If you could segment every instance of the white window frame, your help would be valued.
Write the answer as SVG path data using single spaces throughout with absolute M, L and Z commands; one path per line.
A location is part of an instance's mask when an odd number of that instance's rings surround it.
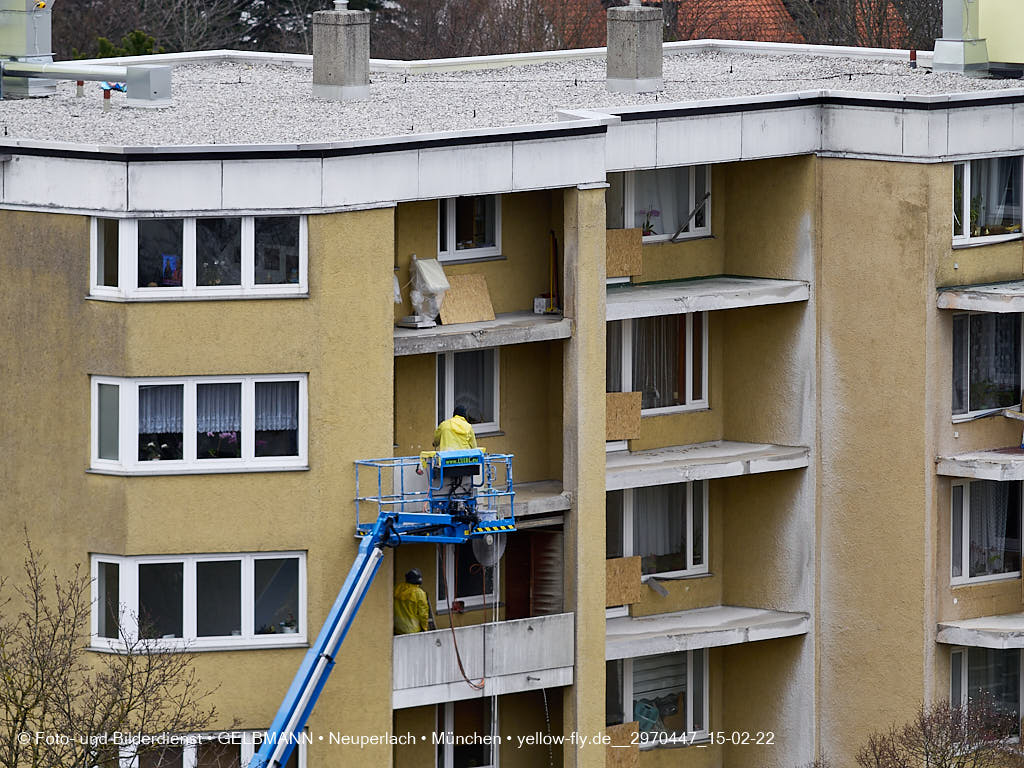
M 686 313 L 686 376 L 685 387 L 686 403 L 681 405 L 642 409 L 641 416 L 653 416 L 699 410 L 709 409 L 708 381 L 709 377 L 708 364 L 709 313 L 703 310 L 702 327 L 702 399 L 693 400 L 693 379 L 692 375 L 693 357 L 693 315 L 698 313 Z M 621 392 L 634 392 L 632 378 L 632 324 L 636 318 L 627 318 L 620 320 L 622 328 Z
M 199 474 L 306 469 L 308 464 L 308 374 L 296 373 L 237 376 L 212 376 L 144 378 L 91 377 L 91 470 L 98 472 L 140 475 Z M 196 459 L 196 385 L 211 383 L 241 383 L 242 454 L 240 458 Z M 183 460 L 139 461 L 138 456 L 138 387 L 146 385 L 183 385 Z M 274 381 L 297 381 L 299 387 L 297 456 L 255 457 L 255 384 Z M 119 386 L 119 410 L 118 461 L 99 458 L 99 408 L 98 387 L 101 383 Z
M 118 616 L 120 632 L 132 641 L 138 639 L 138 605 L 139 565 L 182 563 L 183 567 L 183 638 L 152 639 L 146 642 L 159 649 L 197 651 L 210 650 L 232 650 L 305 645 L 307 641 L 307 598 L 306 553 L 301 551 L 134 556 L 121 556 L 94 554 L 91 558 L 91 576 L 93 587 L 91 621 L 91 648 L 98 650 L 120 650 L 124 648 L 123 639 L 100 637 L 99 632 L 99 616 L 102 609 L 97 598 L 100 563 L 118 564 L 119 607 Z M 241 561 L 241 634 L 237 636 L 215 637 L 197 637 L 197 563 Z M 267 559 L 290 559 L 298 560 L 298 598 L 299 614 L 296 618 L 296 633 L 255 634 L 254 605 L 253 581 L 256 561 Z
M 693 546 L 687 546 L 686 557 L 687 569 L 655 573 L 642 576 L 641 579 L 644 584 L 650 579 L 666 579 L 709 574 L 708 556 L 709 542 L 709 485 L 707 480 L 703 480 L 704 491 L 702 495 L 703 507 L 701 512 L 703 519 L 703 534 L 702 538 L 703 550 L 701 564 L 693 564 Z M 635 493 L 635 488 L 623 489 L 622 526 L 623 557 L 635 557 L 633 536 Z M 684 523 L 688 545 L 693 539 L 693 481 L 683 483 L 686 487 L 686 518 Z
M 956 646 L 951 649 L 950 656 L 950 681 L 949 692 L 950 704 L 966 709 L 969 705 L 968 674 L 968 646 Z M 954 701 L 953 668 L 953 659 L 956 655 L 960 658 L 960 701 Z M 1018 684 L 1018 712 L 1024 712 L 1024 663 L 1020 663 Z M 1024 662 L 1024 652 L 1020 661 Z M 1013 650 L 1011 649 L 999 649 L 1003 650 Z
M 623 223 L 625 228 L 630 228 L 635 219 L 636 207 L 636 175 L 648 171 L 667 170 L 668 166 L 634 171 L 624 172 L 623 203 Z M 703 209 L 705 214 L 705 227 L 692 227 L 690 231 L 680 233 L 677 242 L 710 236 L 713 195 L 707 199 Z M 695 191 L 695 168 L 700 167 L 705 168 L 707 191 L 711 192 L 712 181 L 711 164 L 702 166 L 685 166 L 688 171 L 688 198 L 696 206 Z M 674 233 L 667 233 L 655 235 L 643 236 L 641 241 L 645 244 L 651 243 L 668 242 L 672 240 Z
M 1019 399 L 1016 404 L 972 411 L 968 410 L 962 413 L 952 414 L 952 423 L 958 423 L 972 420 L 989 415 L 1000 413 L 1006 409 L 1021 406 Z M 967 348 L 966 361 L 967 369 L 959 373 L 964 378 L 966 398 L 966 406 L 970 409 L 970 368 L 971 364 L 970 349 L 970 319 L 967 323 L 967 338 L 966 342 Z M 1021 365 L 1021 375 L 1022 389 L 1024 389 L 1024 312 L 1020 315 L 1021 327 L 1021 343 L 1022 347 L 1019 357 Z M 953 313 L 953 318 L 965 316 L 992 314 L 996 313 L 966 311 Z M 955 342 L 955 322 L 951 322 L 951 358 L 952 356 L 952 347 Z M 956 361 L 952 359 L 950 364 L 955 365 Z M 952 397 L 950 401 L 952 409 Z
M 707 739 L 710 731 L 709 691 L 710 686 L 709 673 L 709 648 L 702 648 L 703 654 L 703 720 L 705 727 L 698 731 L 693 731 L 693 650 L 674 652 L 687 654 L 687 718 L 686 743 Z M 627 718 L 624 722 L 633 722 L 633 666 L 634 658 L 622 658 L 622 706 L 623 716 Z M 641 742 L 641 750 L 663 746 L 654 739 L 647 743 Z M 677 744 L 682 745 L 682 739 Z
M 257 733 L 265 737 L 267 732 L 249 731 L 229 731 L 231 732 L 186 734 L 178 737 L 182 741 L 167 746 L 183 746 L 182 768 L 196 768 L 198 760 L 198 745 L 203 742 L 225 740 L 223 743 L 239 744 L 240 748 L 241 767 L 248 766 L 258 750 Z M 307 768 L 307 743 L 311 743 L 308 732 L 304 732 L 296 744 L 293 753 L 297 755 L 297 768 Z M 139 768 L 140 761 L 135 749 L 130 746 L 122 749 L 119 768 Z
M 440 708 L 443 719 L 443 733 L 444 739 L 442 746 L 443 757 L 438 760 L 438 750 L 434 751 L 436 768 L 451 768 L 454 764 L 454 745 L 453 741 L 454 729 L 454 701 L 449 701 L 435 705 Z M 498 696 L 485 697 L 490 698 L 492 707 L 491 732 L 492 742 L 496 737 L 500 737 Z M 500 743 L 494 743 L 489 746 L 491 753 L 491 762 L 479 768 L 499 768 L 500 758 L 501 747 Z
M 962 168 L 963 197 L 960 215 L 963 229 L 959 233 L 954 229 L 952 238 L 954 246 L 981 245 L 1015 240 L 1024 237 L 1024 226 L 1022 232 L 1005 234 L 974 237 L 970 236 L 970 197 L 971 181 L 970 177 L 972 160 L 967 161 L 954 163 L 954 170 L 951 184 L 953 191 L 953 204 L 956 205 L 956 168 Z M 980 158 L 976 160 L 995 160 L 1016 157 L 1011 155 L 1003 157 Z M 1019 182 L 1024 196 L 1024 177 Z M 1024 162 L 1021 162 L 1022 176 L 1024 176 Z M 1024 224 L 1024 211 L 1022 211 L 1022 224 Z
M 182 266 L 182 287 L 138 287 L 138 219 L 128 218 L 118 219 L 118 287 L 98 285 L 99 228 L 97 220 L 115 217 L 92 217 L 90 232 L 90 295 L 94 298 L 149 300 L 245 298 L 254 297 L 282 297 L 308 294 L 308 224 L 307 215 L 236 216 L 165 217 L 183 221 Z M 196 286 L 196 218 L 241 218 L 241 286 Z M 256 284 L 254 272 L 255 256 L 255 218 L 297 218 L 299 222 L 299 283 L 267 284 Z
M 966 480 L 956 480 L 951 483 L 950 500 L 950 551 L 951 557 L 950 582 L 952 586 L 970 585 L 996 581 L 1011 580 L 1021 579 L 1021 570 L 983 576 L 973 577 L 969 576 L 970 568 L 970 498 L 969 487 L 972 481 Z M 954 543 L 953 528 L 955 524 L 954 515 L 954 500 L 955 490 L 958 486 L 962 490 L 961 553 L 956 553 L 953 548 Z M 1022 510 L 1018 511 L 1019 523 L 1024 534 L 1024 494 L 1022 494 Z M 956 562 L 958 555 L 961 566 L 961 577 L 953 576 L 953 566 Z
M 454 592 L 455 588 L 456 546 L 470 547 L 468 542 L 460 545 L 446 544 L 443 551 L 445 574 L 440 573 L 441 555 L 441 548 L 438 548 L 436 589 L 435 590 L 435 612 L 449 612 L 451 603 L 461 600 L 465 609 L 483 608 L 485 601 L 488 607 L 496 605 L 499 584 L 499 575 L 500 563 L 491 567 L 492 578 L 491 591 L 461 598 L 452 593 L 445 598 L 441 597 L 441 590 L 445 583 L 444 579 L 447 579 L 448 590 Z
M 440 392 L 437 382 L 437 372 L 436 367 L 434 376 L 435 388 L 435 412 L 442 411 L 446 419 L 452 415 L 455 405 L 454 357 L 456 352 L 450 352 L 436 353 L 436 365 L 445 365 L 445 392 Z M 473 424 L 474 434 L 478 436 L 482 434 L 500 432 L 500 349 L 493 347 L 493 407 L 494 417 L 492 421 Z M 489 349 L 461 350 L 471 352 L 485 352 Z
M 501 212 L 501 195 L 469 195 L 465 197 L 492 197 L 494 201 L 494 213 L 495 245 L 463 249 L 456 248 L 456 197 L 445 198 L 445 216 L 443 222 L 441 215 L 441 200 L 438 201 L 437 210 L 438 231 L 437 238 L 437 249 L 439 261 L 443 263 L 452 263 L 465 262 L 498 257 L 502 256 L 501 243 L 502 238 L 501 225 L 502 221 Z M 441 250 L 442 238 L 441 233 L 444 226 L 448 250 Z

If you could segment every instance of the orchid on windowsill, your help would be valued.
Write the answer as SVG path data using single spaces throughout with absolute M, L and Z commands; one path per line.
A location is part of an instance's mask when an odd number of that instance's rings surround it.
M 657 234 L 651 219 L 660 217 L 660 210 L 655 209 L 653 206 L 648 209 L 637 212 L 645 216 L 642 226 L 642 236 L 649 236 Z

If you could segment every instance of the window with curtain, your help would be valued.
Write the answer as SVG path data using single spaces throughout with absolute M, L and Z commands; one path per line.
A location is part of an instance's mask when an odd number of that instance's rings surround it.
M 468 421 L 478 430 L 492 431 L 498 429 L 498 351 L 494 349 L 444 353 L 437 355 L 437 423 L 451 417 L 456 406 L 466 407 Z
M 94 435 L 92 439 L 94 469 L 164 474 L 184 471 L 227 468 L 244 470 L 248 465 L 276 468 L 305 467 L 307 436 L 305 374 L 226 377 L 180 377 L 162 380 L 110 379 L 106 377 L 92 377 Z M 121 438 L 136 433 L 137 447 L 121 451 Z
M 637 721 L 641 744 L 652 746 L 689 743 L 708 731 L 707 649 L 694 650 L 631 658 L 606 662 L 606 725 Z
M 701 313 L 635 318 L 607 323 L 606 339 L 606 392 L 641 392 L 641 408 L 648 412 L 660 409 L 707 406 L 707 313 Z
M 971 703 L 983 697 L 990 699 L 995 706 L 1010 716 L 1020 726 L 1020 649 L 995 649 L 970 647 L 951 650 L 951 673 L 950 698 L 953 703 L 970 709 Z
M 975 160 L 954 165 L 953 224 L 955 238 L 975 238 L 1021 233 L 1022 216 L 1021 199 L 1022 171 L 1022 157 L 1003 157 Z
M 1021 522 L 1022 506 L 1020 481 L 1001 482 L 997 481 L 973 481 L 966 483 L 955 483 L 951 488 L 952 510 L 951 533 L 952 570 L 951 575 L 954 581 L 1018 575 L 1021 568 Z
M 609 185 L 606 195 L 606 225 L 608 229 L 637 228 L 648 241 L 669 240 L 679 231 L 680 236 L 700 236 L 710 234 L 710 167 L 704 165 L 672 167 L 628 172 L 609 173 L 607 177 Z
M 1015 405 L 1021 403 L 1021 313 L 960 313 L 953 316 L 953 344 L 952 411 L 954 415 L 971 414 Z

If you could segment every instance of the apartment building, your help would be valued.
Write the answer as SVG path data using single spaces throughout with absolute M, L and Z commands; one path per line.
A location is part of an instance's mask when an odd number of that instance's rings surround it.
M 82 562 L 94 577 L 93 651 L 110 652 L 123 632 L 194 651 L 200 678 L 218 685 L 219 728 L 240 733 L 227 758 L 245 766 L 343 582 L 357 550 L 355 462 L 429 450 L 434 425 L 461 403 L 488 451 L 514 454 L 516 528 L 497 567 L 480 568 L 469 545 L 404 544 L 385 558 L 290 765 L 589 766 L 792 767 L 824 752 L 845 766 L 868 733 L 908 717 L 920 703 L 989 690 L 1020 715 L 1021 567 L 1021 423 L 1002 414 L 1021 403 L 1023 92 L 996 82 L 909 68 L 906 53 L 701 42 L 665 45 L 664 91 L 639 95 L 607 93 L 603 54 L 564 52 L 445 62 L 373 62 L 369 100 L 332 103 L 310 97 L 310 57 L 218 52 L 153 57 L 174 64 L 175 104 L 163 110 L 102 109 L 97 91 L 78 99 L 67 82 L 51 98 L 4 103 L 0 253 L 5 324 L 4 531 L 27 533 L 61 571 Z M 404 329 L 412 256 L 439 260 L 447 275 L 484 275 L 496 320 Z M 438 630 L 392 637 L 392 589 L 410 567 L 421 568 Z M 209 766 L 222 747 L 202 744 L 123 760 L 130 766 Z M 329 737 L 414 733 L 414 744 L 352 746 Z M 555 244 L 559 313 L 533 314 L 533 298 L 551 291 L 552 240 Z M 15 575 L 23 543 L 4 536 L 3 575 Z M 496 736 L 492 744 L 434 743 L 433 734 Z

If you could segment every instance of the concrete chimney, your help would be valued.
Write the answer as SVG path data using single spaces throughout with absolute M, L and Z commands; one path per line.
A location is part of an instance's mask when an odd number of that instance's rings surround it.
M 643 93 L 663 90 L 662 36 L 663 32 L 663 8 L 641 6 L 638 0 L 632 0 L 630 5 L 609 8 L 607 12 L 607 90 L 616 93 Z
M 933 63 L 933 70 L 983 74 L 988 71 L 988 54 L 986 40 L 979 37 L 979 0 L 943 0 L 943 37 L 935 41 Z
M 371 13 L 366 11 L 347 10 L 347 0 L 336 0 L 334 10 L 314 12 L 313 17 L 313 97 L 328 100 L 356 100 L 368 98 L 370 94 L 369 75 L 369 32 Z

